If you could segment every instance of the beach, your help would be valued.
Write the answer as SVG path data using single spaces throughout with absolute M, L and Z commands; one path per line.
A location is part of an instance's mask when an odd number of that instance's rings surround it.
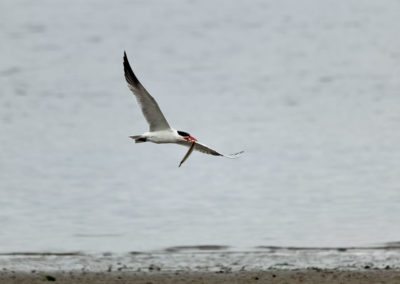
M 134 252 L 119 254 L 108 253 L 96 254 L 89 254 L 76 252 L 54 253 L 17 253 L 0 255 L 0 283 L 43 283 L 47 282 L 66 283 L 86 283 L 90 284 L 107 283 L 249 283 L 400 283 L 400 251 L 397 247 L 387 248 L 279 248 L 275 247 L 261 248 L 251 251 L 233 251 L 228 248 L 215 246 L 199 246 L 197 247 L 176 247 L 150 253 Z
M 191 272 L 187 271 L 179 272 L 153 272 L 149 273 L 125 272 L 92 272 L 68 271 L 51 273 L 39 272 L 18 272 L 2 271 L 0 274 L 0 283 L 28 283 L 32 284 L 49 282 L 64 283 L 84 283 L 88 284 L 107 283 L 141 283 L 145 284 L 154 283 L 174 283 L 178 284 L 189 283 L 270 283 L 329 283 L 333 284 L 338 283 L 360 284 L 373 283 L 400 283 L 400 270 L 361 270 L 351 271 L 309 269 L 305 270 L 277 270 L 234 272 Z

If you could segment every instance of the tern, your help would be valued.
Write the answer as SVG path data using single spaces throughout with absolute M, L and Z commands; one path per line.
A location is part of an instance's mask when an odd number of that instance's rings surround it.
M 139 135 L 130 136 L 130 138 L 134 139 L 136 143 L 151 142 L 159 144 L 166 143 L 173 143 L 189 147 L 188 151 L 180 162 L 179 167 L 186 161 L 194 150 L 207 154 L 225 157 L 233 159 L 238 157 L 243 151 L 228 155 L 223 154 L 203 144 L 199 143 L 197 139 L 187 132 L 178 130 L 171 128 L 155 99 L 153 98 L 136 77 L 131 67 L 127 57 L 126 52 L 124 52 L 123 62 L 125 79 L 126 79 L 128 86 L 135 96 L 145 118 L 149 126 L 149 131 Z

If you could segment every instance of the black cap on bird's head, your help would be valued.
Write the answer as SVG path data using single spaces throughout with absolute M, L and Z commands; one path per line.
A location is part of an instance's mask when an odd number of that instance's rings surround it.
M 188 133 L 183 131 L 177 131 L 178 134 L 183 137 L 183 139 L 189 142 L 196 142 L 197 140 L 196 138 L 192 136 Z

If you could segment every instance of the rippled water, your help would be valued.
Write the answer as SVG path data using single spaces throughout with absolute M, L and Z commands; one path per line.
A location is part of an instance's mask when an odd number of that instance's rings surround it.
M 370 245 L 400 240 L 400 91 L 400 48 L 399 25 L 400 3 L 394 0 L 382 1 L 217 1 L 51 1 L 5 0 L 0 6 L 0 251 L 115 251 L 150 250 L 180 245 L 217 244 L 246 248 L 262 245 L 320 246 Z M 172 145 L 134 144 L 127 136 L 147 131 L 147 126 L 123 78 L 122 53 L 126 50 L 139 79 L 157 99 L 167 118 L 174 127 L 191 133 L 205 143 L 227 153 L 245 150 L 245 155 L 236 161 L 194 153 L 181 169 L 176 167 L 187 149 Z

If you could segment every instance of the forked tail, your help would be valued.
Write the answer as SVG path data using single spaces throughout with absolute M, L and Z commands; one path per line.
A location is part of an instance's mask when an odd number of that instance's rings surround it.
M 141 135 L 133 135 L 135 136 L 130 136 L 130 138 L 135 140 L 135 143 L 142 143 L 147 141 L 147 139 Z

